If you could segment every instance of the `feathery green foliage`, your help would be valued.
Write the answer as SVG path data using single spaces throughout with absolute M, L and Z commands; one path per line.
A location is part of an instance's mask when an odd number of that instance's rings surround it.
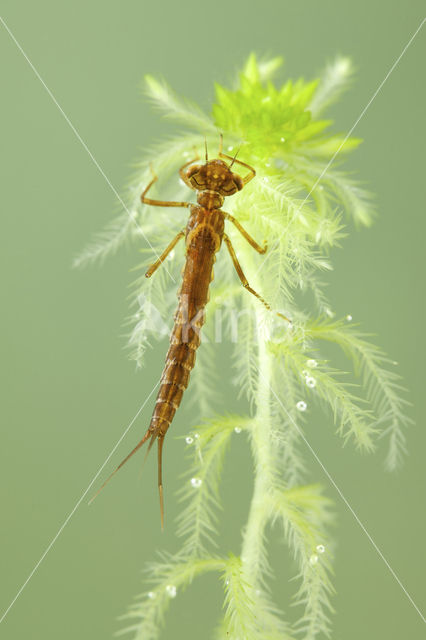
M 148 207 L 140 205 L 139 196 L 150 179 L 149 164 L 152 160 L 161 181 L 155 187 L 164 199 L 185 200 L 191 196 L 177 178 L 177 168 L 192 156 L 194 144 L 201 152 L 205 135 L 210 149 L 217 148 L 219 131 L 223 133 L 229 154 L 240 148 L 239 159 L 256 167 L 257 177 L 225 205 L 256 240 L 268 240 L 269 250 L 261 259 L 232 227 L 227 228 L 250 284 L 277 310 L 292 318 L 291 326 L 267 311 L 237 283 L 229 259 L 221 254 L 217 262 L 204 335 L 207 344 L 201 346 L 192 384 L 199 386 L 200 412 L 206 419 L 185 436 L 191 464 L 180 491 L 183 505 L 179 520 L 180 553 L 163 557 L 148 569 L 153 591 L 142 595 L 127 615 L 134 640 L 159 638 L 169 600 L 201 574 L 211 570 L 221 575 L 224 589 L 224 613 L 215 634 L 222 640 L 269 640 L 326 637 L 330 636 L 332 546 L 328 529 L 332 521 L 331 504 L 320 486 L 306 485 L 304 429 L 307 405 L 315 402 L 330 408 L 339 436 L 367 453 L 375 448 L 378 438 L 388 437 L 387 468 L 398 466 L 405 448 L 404 427 L 408 424 L 399 379 L 386 356 L 348 321 L 333 319 L 323 282 L 330 267 L 330 248 L 338 246 L 346 234 L 344 212 L 358 224 L 369 225 L 373 219 L 369 194 L 331 163 L 336 154 L 352 151 L 361 141 L 328 131 L 332 121 L 318 118 L 348 84 L 353 71 L 349 60 L 341 57 L 327 67 L 322 78 L 307 82 L 302 79 L 275 85 L 272 81 L 282 62 L 279 58 L 261 62 L 251 55 L 232 89 L 216 85 L 216 99 L 210 117 L 197 106 L 177 96 L 165 83 L 149 76 L 145 83 L 147 95 L 167 115 L 189 130 L 154 147 L 137 168 L 129 193 L 130 220 L 123 215 L 78 259 L 79 264 L 101 258 L 127 240 L 139 241 L 146 236 L 158 254 L 183 225 L 182 216 L 160 208 L 154 217 Z M 231 438 L 247 436 L 250 441 L 254 468 L 254 490 L 238 558 L 217 547 L 221 469 Z M 155 305 L 158 315 L 155 326 L 173 315 L 184 248 L 178 248 L 149 282 L 141 274 L 132 288 L 133 311 L 129 341 L 133 358 L 141 365 L 152 327 L 148 305 Z M 215 415 L 211 408 L 208 382 L 216 351 L 210 347 L 217 337 L 217 314 L 223 319 L 222 332 L 232 339 L 236 386 L 250 401 L 246 415 Z M 296 569 L 297 585 L 294 602 L 300 618 L 287 621 L 271 595 L 271 569 L 268 563 L 268 532 L 271 525 L 280 531 Z M 345 381 L 342 373 L 320 351 L 325 341 L 340 346 L 353 363 L 357 384 Z M 153 259 L 152 252 L 145 249 L 138 270 L 142 273 Z

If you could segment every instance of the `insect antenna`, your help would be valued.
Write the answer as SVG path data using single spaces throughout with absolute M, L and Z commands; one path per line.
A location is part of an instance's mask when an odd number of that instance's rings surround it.
M 208 159 L 208 154 L 207 141 L 205 136 L 205 161 L 207 165 Z
M 228 168 L 231 169 L 241 148 L 241 145 L 237 150 L 233 158 L 231 163 Z
M 219 147 L 219 151 L 218 152 L 219 156 L 220 156 L 223 150 L 223 133 L 220 133 Z

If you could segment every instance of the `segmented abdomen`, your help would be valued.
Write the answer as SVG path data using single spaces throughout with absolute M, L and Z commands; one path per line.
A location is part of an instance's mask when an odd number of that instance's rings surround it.
M 174 319 L 174 325 L 156 403 L 149 430 L 152 435 L 164 436 L 168 429 L 181 402 L 183 394 L 188 385 L 191 371 L 195 365 L 196 351 L 200 343 L 200 331 L 205 319 L 205 307 L 208 301 L 209 285 L 213 277 L 213 267 L 216 252 L 220 247 L 223 234 L 223 214 L 218 211 L 210 212 L 200 207 L 193 207 L 186 231 L 187 254 L 183 274 L 182 285 L 178 295 L 179 302 Z

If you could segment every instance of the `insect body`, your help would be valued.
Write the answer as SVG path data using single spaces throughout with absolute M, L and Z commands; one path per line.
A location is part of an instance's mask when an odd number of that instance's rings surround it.
M 213 278 L 213 267 L 217 254 L 224 240 L 243 286 L 254 295 L 270 310 L 268 303 L 251 288 L 242 270 L 229 237 L 224 232 L 225 220 L 232 222 L 255 250 L 262 254 L 266 252 L 266 244 L 262 247 L 248 234 L 235 218 L 221 209 L 225 197 L 235 194 L 256 175 L 253 167 L 222 153 L 222 137 L 218 159 L 208 161 L 207 152 L 205 165 L 195 164 L 197 157 L 183 165 L 178 173 L 186 185 L 197 192 L 197 204 L 156 200 L 147 197 L 147 193 L 158 178 L 155 174 L 141 196 L 141 201 L 146 204 L 164 207 L 185 207 L 190 209 L 190 216 L 185 230 L 180 231 L 158 259 L 146 272 L 146 277 L 151 277 L 180 239 L 185 237 L 186 255 L 182 284 L 178 296 L 179 303 L 174 319 L 174 325 L 154 410 L 149 427 L 141 440 L 116 469 L 115 474 L 145 442 L 149 439 L 148 452 L 157 439 L 158 445 L 158 481 L 162 528 L 164 524 L 164 514 L 162 472 L 162 452 L 164 439 L 188 385 L 191 371 L 195 365 L 196 351 L 200 343 L 200 330 L 204 322 L 209 286 Z M 249 171 L 243 179 L 231 170 L 235 162 Z M 231 160 L 230 166 L 223 159 Z

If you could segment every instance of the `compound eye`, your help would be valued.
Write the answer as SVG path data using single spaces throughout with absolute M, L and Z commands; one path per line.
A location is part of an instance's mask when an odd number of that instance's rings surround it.
M 201 168 L 200 165 L 194 165 L 188 169 L 187 172 L 187 178 L 189 179 L 197 173 L 200 169 Z
M 239 175 L 235 174 L 233 174 L 233 181 L 238 190 L 240 190 L 243 188 L 244 184 L 242 179 Z

